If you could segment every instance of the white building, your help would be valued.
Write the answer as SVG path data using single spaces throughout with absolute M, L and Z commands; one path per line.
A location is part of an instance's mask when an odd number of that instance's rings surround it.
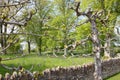
M 114 34 L 115 32 L 117 41 L 113 43 L 116 45 L 114 46 L 120 46 L 120 16 L 118 16 L 116 21 L 114 29 Z

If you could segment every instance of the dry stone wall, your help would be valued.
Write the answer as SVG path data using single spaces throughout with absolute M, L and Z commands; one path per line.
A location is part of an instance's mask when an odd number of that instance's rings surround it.
M 89 64 L 81 66 L 75 66 L 67 68 L 63 68 L 61 67 L 45 70 L 43 73 L 43 80 L 94 80 L 93 73 L 94 75 L 94 69 L 95 71 L 94 64 L 92 63 L 90 64 Z M 119 72 L 120 72 L 120 58 L 113 58 L 115 59 L 111 59 L 103 61 L 102 62 L 102 74 L 103 78 L 106 78 L 115 74 Z

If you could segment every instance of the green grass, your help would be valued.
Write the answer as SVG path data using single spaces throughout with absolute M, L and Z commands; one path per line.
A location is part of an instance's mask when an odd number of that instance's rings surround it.
M 12 60 L 4 61 L 2 61 L 2 63 L 7 65 L 8 66 L 16 66 L 16 67 L 20 65 L 22 65 L 24 68 L 29 70 L 31 67 L 31 65 L 34 65 L 33 71 L 38 71 L 42 72 L 44 70 L 48 68 L 51 68 L 61 66 L 65 67 L 79 65 L 85 64 L 91 62 L 93 62 L 93 58 L 89 58 L 79 57 L 73 58 L 67 57 L 69 58 L 63 58 L 62 56 L 55 58 L 57 57 L 51 57 L 53 56 L 49 57 L 51 56 L 47 57 L 49 56 L 43 56 L 31 55 L 27 55 L 27 56 L 20 58 Z M 10 72 L 9 71 L 0 66 L 0 74 L 5 74 L 6 72 Z M 7 58 L 8 56 L 12 58 L 13 57 L 15 56 L 13 55 L 8 55 L 6 56 L 0 56 L 3 58 Z
M 104 80 L 120 80 L 120 73 L 119 73 L 117 74 L 116 74 L 112 76 L 107 79 Z

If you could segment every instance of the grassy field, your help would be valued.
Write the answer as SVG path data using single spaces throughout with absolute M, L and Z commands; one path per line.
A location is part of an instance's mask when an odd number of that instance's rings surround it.
M 93 62 L 93 58 L 91 58 L 78 57 L 70 58 L 72 57 L 64 58 L 61 56 L 57 57 L 49 56 L 42 56 L 32 55 L 29 55 L 25 56 L 21 58 L 13 59 L 15 60 L 2 61 L 2 63 L 8 66 L 15 67 L 13 66 L 18 67 L 20 65 L 22 65 L 25 69 L 29 70 L 33 64 L 34 66 L 32 71 L 38 71 L 42 72 L 44 70 L 48 68 L 51 68 L 59 66 L 67 67 L 75 65 L 81 65 L 91 62 Z M 120 80 L 120 74 L 117 74 L 107 79 L 103 79 L 106 80 Z M 7 72 L 12 72 L 10 71 L 9 71 L 0 66 L 0 74 L 5 74 Z M 3 55 L 5 56 L 0 56 L 1 57 L 4 59 L 10 57 L 8 58 L 12 58 L 16 56 L 14 55 Z
M 4 61 L 2 61 L 2 63 L 8 65 L 6 66 L 10 66 L 14 67 L 12 66 L 18 67 L 16 66 L 22 65 L 25 69 L 29 70 L 33 64 L 34 66 L 33 71 L 37 71 L 36 70 L 41 72 L 46 69 L 49 68 L 58 67 L 56 66 L 61 66 L 66 67 L 76 65 L 81 65 L 86 63 L 93 62 L 93 58 L 89 58 L 77 57 L 73 58 L 69 57 L 67 58 L 63 58 L 62 56 L 55 58 L 57 57 L 49 56 L 44 56 L 40 57 L 42 56 L 32 55 L 28 55 L 30 56 L 27 56 L 20 58 L 12 60 Z M 3 73 L 9 72 L 9 71 L 0 66 L 0 74 L 5 74 Z M 3 58 L 7 58 L 8 56 L 0 56 Z M 11 58 L 15 56 L 11 55 L 9 57 L 11 57 Z
M 120 80 L 120 73 L 117 74 L 112 76 L 107 79 L 104 80 Z

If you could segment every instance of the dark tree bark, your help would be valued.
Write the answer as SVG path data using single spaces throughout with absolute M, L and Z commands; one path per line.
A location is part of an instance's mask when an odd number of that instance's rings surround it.
M 39 44 L 38 48 L 39 47 L 38 49 L 39 55 L 42 55 L 42 37 L 40 37 Z
M 3 37 L 5 36 L 1 35 L 1 39 L 0 37 L 1 41 L 1 48 L 4 49 L 4 41 Z M 0 27 L 0 33 L 2 34 L 3 32 L 3 26 L 1 22 Z M 3 54 L 3 51 L 2 52 Z
M 31 49 L 31 44 L 30 40 L 27 41 L 28 45 L 28 52 L 30 55 Z

